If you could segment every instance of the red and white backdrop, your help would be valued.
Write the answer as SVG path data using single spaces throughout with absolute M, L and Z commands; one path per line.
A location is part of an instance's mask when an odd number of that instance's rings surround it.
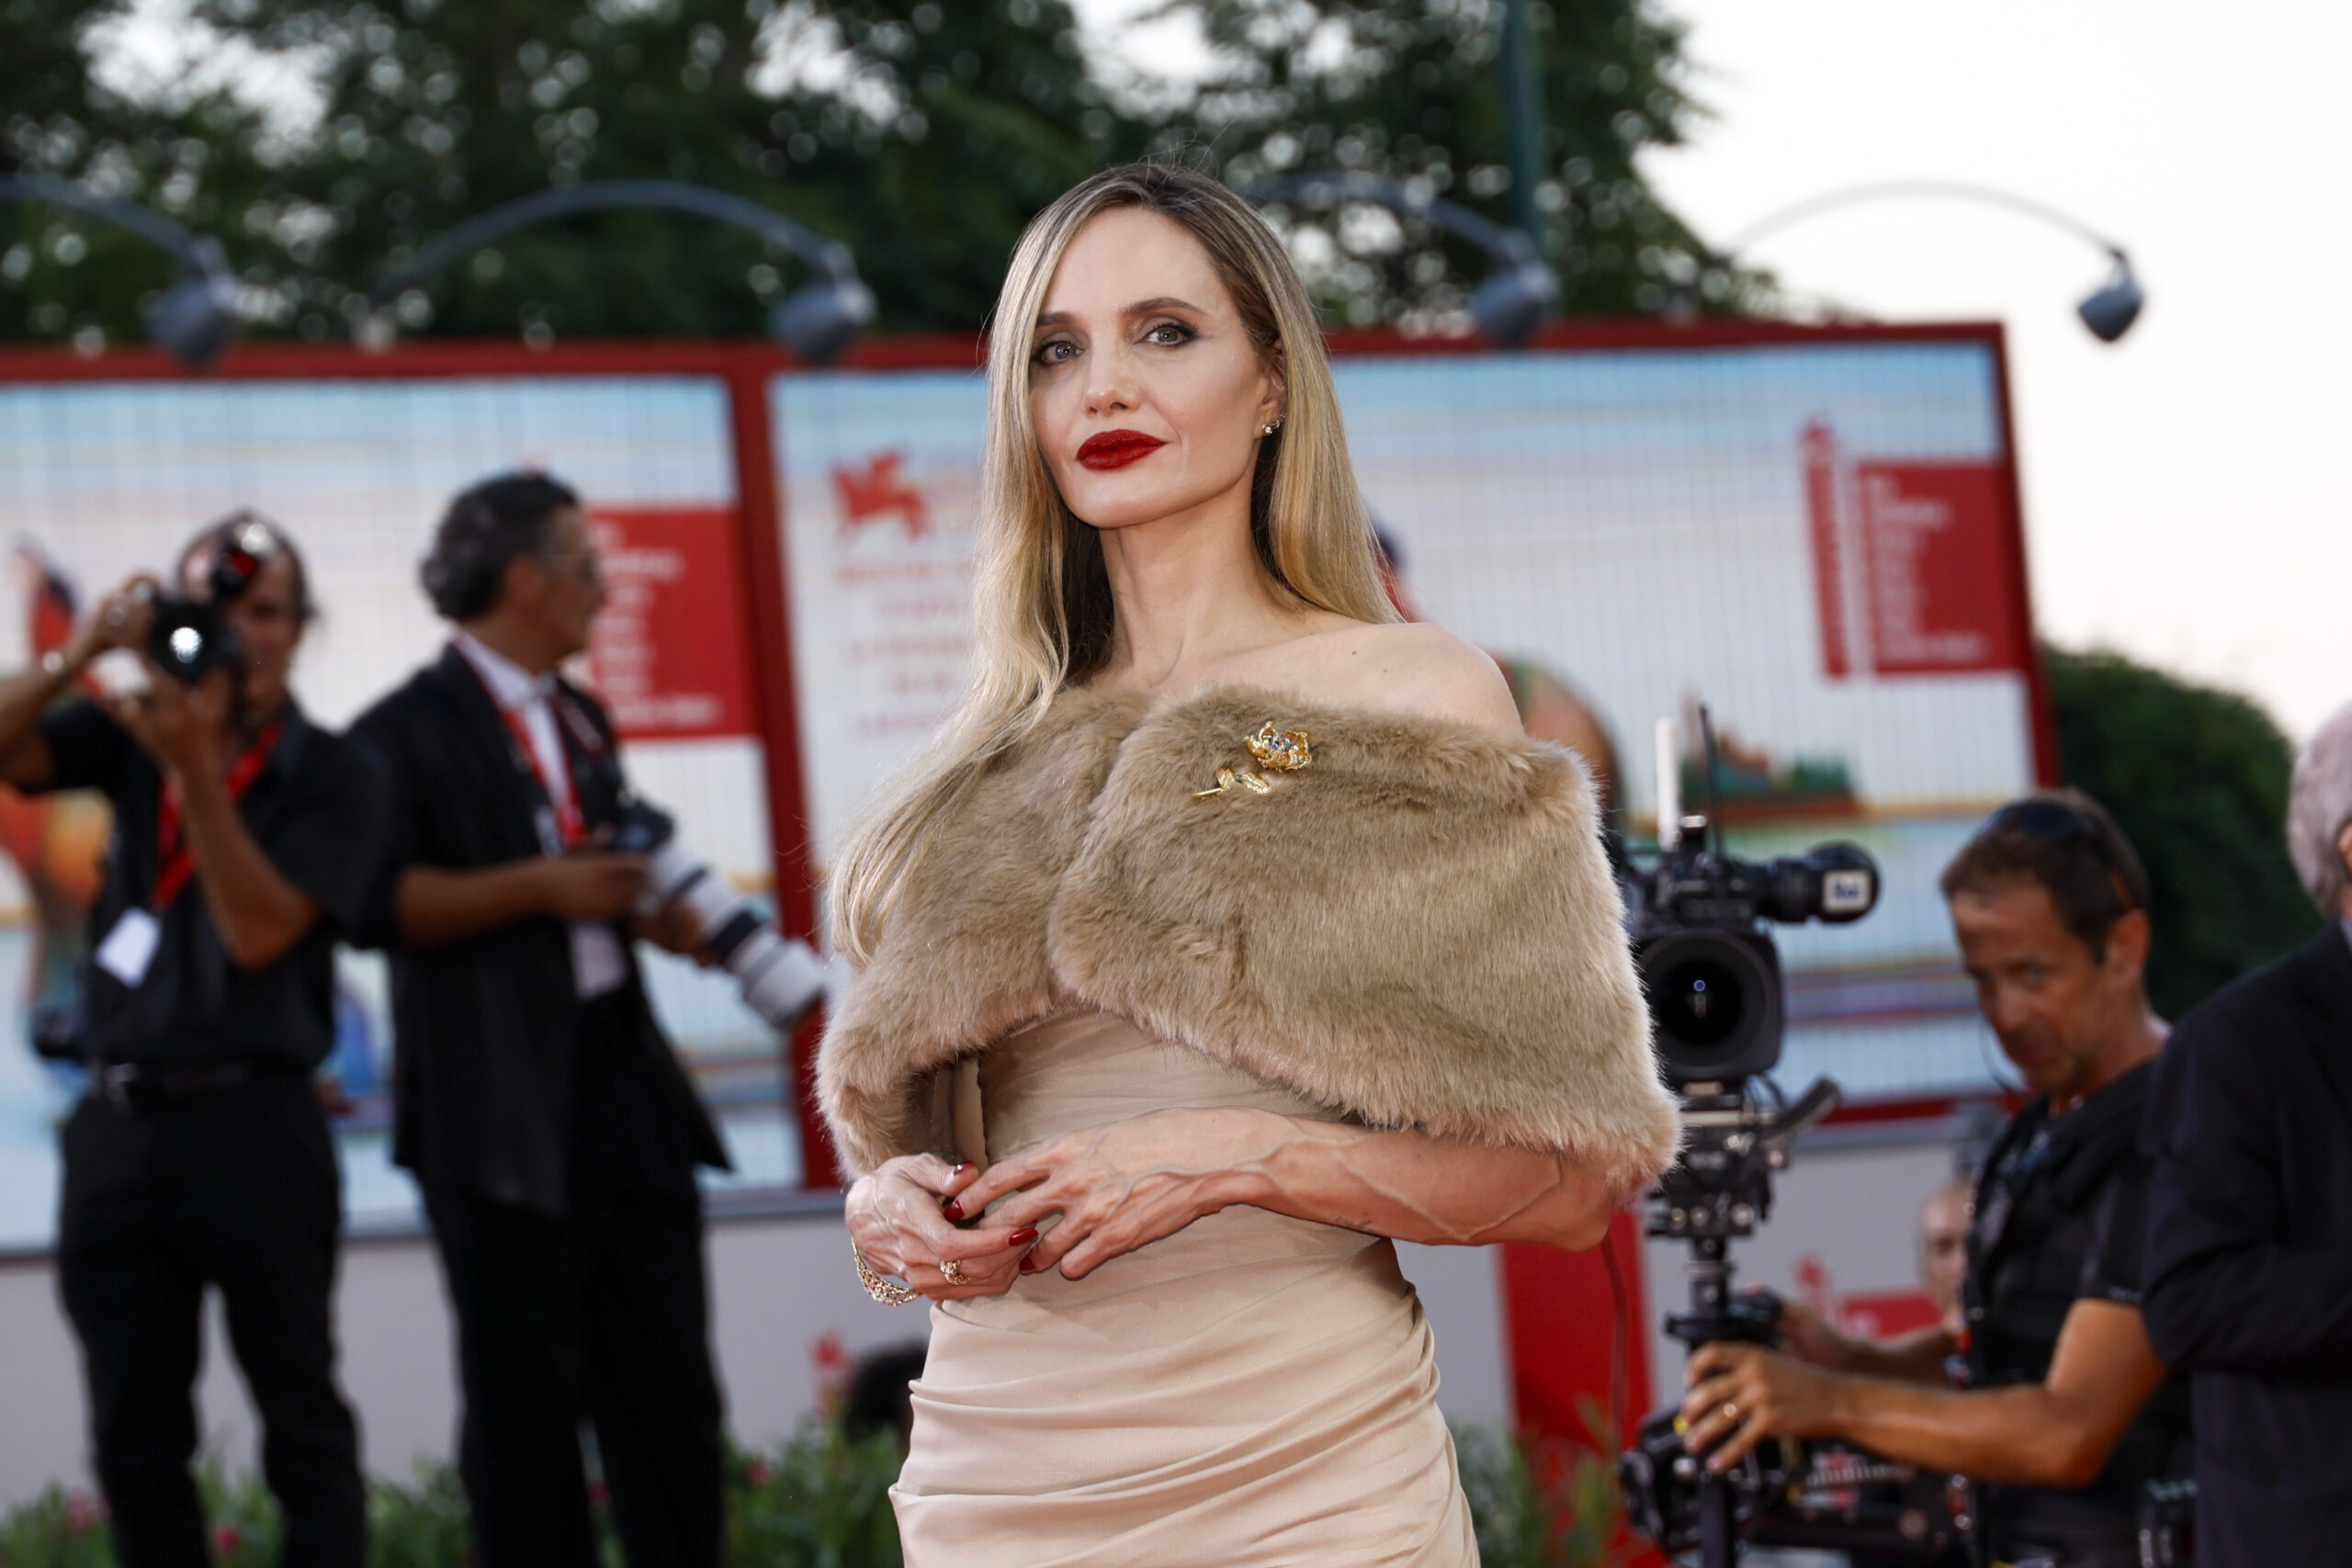
M 1784 932 L 1792 1024 L 1784 1076 L 1834 1075 L 1860 1101 L 1945 1100 L 1993 1091 L 1986 1051 L 1933 887 L 1939 865 L 1987 805 L 2035 782 L 2040 727 L 1997 328 L 1604 332 L 1505 355 L 1380 339 L 1342 342 L 1338 378 L 1358 468 L 1413 608 L 1495 652 L 1529 699 L 1531 724 L 1616 755 L 1616 793 L 1636 836 L 1649 828 L 1651 721 L 1707 703 L 1724 734 L 1725 793 L 1736 846 L 1772 853 L 1833 835 L 1864 842 L 1888 871 L 1884 905 L 1859 927 Z M 440 638 L 413 572 L 448 494 L 502 467 L 545 467 L 586 495 L 614 596 L 582 670 L 613 705 L 643 792 L 676 810 L 691 844 L 802 931 L 814 926 L 813 881 L 862 799 L 939 721 L 965 681 L 983 393 L 969 342 L 869 345 L 843 370 L 791 369 L 763 347 L 245 351 L 201 380 L 142 356 L 0 360 L 0 525 L 17 542 L 17 593 L 0 592 L 0 666 L 35 656 L 57 634 L 62 602 L 164 560 L 199 523 L 238 505 L 261 506 L 302 541 L 326 615 L 297 673 L 304 701 L 337 724 L 432 653 Z M 66 982 L 101 817 L 4 800 L 0 817 L 0 1251 L 45 1247 L 54 1199 L 53 1123 L 73 1086 L 21 1047 L 26 1009 Z M 743 1171 L 718 1198 L 737 1204 L 830 1176 L 782 1052 L 714 976 L 657 960 L 655 998 L 719 1111 Z M 1521 1417 L 1575 1432 L 1574 1396 L 1606 1388 L 1609 1291 L 1597 1261 L 1512 1248 L 1501 1262 L 1501 1300 Z M 1857 1244 L 1825 1195 L 1786 1204 L 1751 1276 L 1855 1313 L 1913 1314 L 1907 1247 Z M 382 1156 L 386 1050 L 379 964 L 348 960 L 340 1069 L 362 1107 L 343 1132 L 355 1226 L 396 1230 L 414 1224 L 413 1195 Z M 1941 1152 L 1885 1177 L 1883 1208 L 1915 1209 Z M 1641 1296 L 1643 1251 L 1627 1226 L 1612 1244 Z M 1636 1337 L 1636 1372 L 1659 1348 Z

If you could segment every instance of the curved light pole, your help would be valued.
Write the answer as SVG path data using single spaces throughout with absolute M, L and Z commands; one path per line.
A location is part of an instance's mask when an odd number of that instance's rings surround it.
M 2144 292 L 2133 274 L 2123 248 L 2075 218 L 2042 202 L 1992 186 L 1956 181 L 1919 179 L 1869 183 L 1838 188 L 1801 200 L 1756 220 L 1739 231 L 1705 265 L 1719 270 L 1764 236 L 1830 210 L 1872 201 L 1917 198 L 1959 200 L 1996 207 L 2032 218 L 2078 236 L 2106 254 L 2114 265 L 2109 279 L 2080 302 L 2076 310 L 2087 328 L 2103 342 L 2113 344 L 2130 329 L 2144 303 Z
M 1560 292 L 1556 277 L 1539 257 L 1534 242 L 1524 231 L 1499 225 L 1472 210 L 1441 197 L 1419 195 L 1392 180 L 1360 171 L 1291 174 L 1238 189 L 1238 194 L 1259 207 L 1304 196 L 1328 195 L 1340 200 L 1367 202 L 1425 220 L 1486 251 L 1491 270 L 1473 293 L 1469 310 L 1481 333 L 1500 347 L 1519 347 L 1531 338 Z
M 209 236 L 195 234 L 151 209 L 127 200 L 103 196 L 77 183 L 41 174 L 0 174 L 0 202 L 42 204 L 64 208 L 97 217 L 136 233 L 171 254 L 180 265 L 182 276 L 146 314 L 151 338 L 193 369 L 209 365 L 234 338 L 240 319 L 236 307 L 238 285 L 219 243 Z
M 818 276 L 784 300 L 768 316 L 769 332 L 810 363 L 824 364 L 838 356 L 875 315 L 875 298 L 857 275 L 849 247 L 822 238 L 787 217 L 741 197 L 668 180 L 626 179 L 592 182 L 544 191 L 503 204 L 466 220 L 424 246 L 370 292 L 372 319 L 389 325 L 386 308 L 404 291 L 461 257 L 521 227 L 586 211 L 624 208 L 675 210 L 742 228 L 788 249 Z

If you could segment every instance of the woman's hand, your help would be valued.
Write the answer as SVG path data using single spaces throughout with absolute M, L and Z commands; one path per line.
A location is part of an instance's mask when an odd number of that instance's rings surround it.
M 981 1174 L 970 1162 L 952 1166 L 933 1155 L 896 1157 L 858 1180 L 851 1189 L 844 1210 L 854 1247 L 875 1270 L 902 1279 L 922 1297 L 942 1301 L 1005 1293 L 1014 1280 L 1024 1255 L 1038 1237 L 1036 1229 L 996 1217 L 967 1230 L 955 1223 L 981 1206 L 962 1201 Z M 950 1282 L 941 1269 L 942 1263 L 954 1264 L 962 1282 Z
M 1025 1232 L 1056 1214 L 1060 1219 L 1028 1253 L 1022 1271 L 1037 1272 L 1058 1264 L 1065 1277 L 1079 1280 L 1106 1260 L 1168 1235 L 1241 1199 L 1242 1170 L 1263 1160 L 1292 1124 L 1282 1116 L 1226 1110 L 1168 1110 L 1058 1136 L 993 1165 L 960 1194 L 964 1207 L 976 1212 L 999 1203 L 989 1222 Z

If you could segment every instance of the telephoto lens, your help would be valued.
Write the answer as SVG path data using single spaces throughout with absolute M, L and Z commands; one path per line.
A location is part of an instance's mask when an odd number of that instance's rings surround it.
M 648 918 L 679 903 L 695 911 L 702 932 L 699 953 L 734 976 L 744 1004 L 777 1032 L 789 1032 L 824 993 L 825 965 L 807 942 L 785 937 L 759 906 L 675 841 L 673 819 L 648 803 L 633 800 L 627 808 L 613 848 L 648 857 L 647 883 L 636 911 Z

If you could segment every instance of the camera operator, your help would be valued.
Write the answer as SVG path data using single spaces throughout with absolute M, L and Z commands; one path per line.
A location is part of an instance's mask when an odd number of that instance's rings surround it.
M 2150 939 L 2146 879 L 2135 854 L 2104 811 L 2084 795 L 2065 791 L 2028 796 L 1994 813 L 1947 867 L 1941 885 L 1980 1006 L 2007 1055 L 2040 1095 L 2005 1127 L 1987 1156 L 1974 1201 L 1962 1335 L 1936 1326 L 1885 1344 L 1851 1339 L 1792 1303 L 1781 1317 L 1785 1355 L 1737 1344 L 1706 1344 L 1692 1355 L 1683 1411 L 1687 1446 L 1720 1470 L 1768 1437 L 1839 1437 L 1894 1460 L 1984 1480 L 1984 1529 L 1994 1560 L 2101 1568 L 2138 1564 L 2143 1483 L 2186 1474 L 2188 1450 L 2187 1393 L 2154 1354 L 2141 1314 L 2142 1239 L 2147 1170 L 2135 1146 L 2165 1027 L 2149 1008 L 2143 976 Z M 1951 1389 L 1945 1363 L 1957 1352 L 1966 1364 L 1964 1390 Z
M 2188 1376 L 2196 1401 L 2199 1561 L 2223 1568 L 2344 1561 L 2352 1554 L 2352 706 L 2324 723 L 2298 758 L 2287 813 L 2290 853 L 2307 889 L 2329 918 L 2320 933 L 2296 953 L 2224 989 L 2184 1019 L 2158 1072 L 2146 1131 L 2154 1168 L 2149 1203 L 2147 1323 L 2153 1344 Z
M 456 1314 L 464 1402 L 460 1467 L 483 1568 L 592 1561 L 595 1549 L 579 1427 L 592 1421 L 617 1529 L 635 1568 L 719 1562 L 723 1508 L 720 1396 L 709 1352 L 697 1163 L 724 1168 L 725 1150 L 648 1005 L 626 920 L 646 881 L 646 860 L 604 848 L 629 801 L 613 728 L 601 706 L 557 672 L 586 642 L 606 592 L 578 496 L 550 477 L 514 473 L 476 484 L 450 502 L 420 573 L 435 610 L 457 626 L 445 652 L 364 715 L 355 730 L 386 759 L 393 793 L 386 876 L 375 898 L 371 934 L 390 947 L 397 1042 L 395 1158 L 419 1180 Z M 674 906 L 647 935 L 682 952 L 699 940 L 698 920 Z
M 285 1516 L 284 1561 L 300 1565 L 362 1563 L 367 1527 L 355 1421 L 335 1386 L 330 1306 L 341 1222 L 340 1174 L 312 1075 L 332 1048 L 334 930 L 358 914 L 380 819 L 382 784 L 356 747 L 307 721 L 288 691 L 288 672 L 312 612 L 301 558 L 274 525 L 243 513 L 202 532 L 181 558 L 186 598 L 162 652 L 202 679 L 190 685 L 145 653 L 162 599 L 153 578 L 132 578 L 36 670 L 0 686 L 0 774 L 24 791 L 89 787 L 107 794 L 117 814 L 79 1002 L 90 1089 L 65 1126 L 58 1258 L 61 1295 L 82 1348 L 97 1472 L 119 1559 L 128 1568 L 206 1562 L 207 1523 L 188 1466 L 198 1443 L 193 1399 L 205 1288 L 220 1290 L 232 1345 L 263 1422 L 262 1468 Z M 149 689 L 113 705 L 56 701 L 93 660 L 116 649 L 141 650 Z

